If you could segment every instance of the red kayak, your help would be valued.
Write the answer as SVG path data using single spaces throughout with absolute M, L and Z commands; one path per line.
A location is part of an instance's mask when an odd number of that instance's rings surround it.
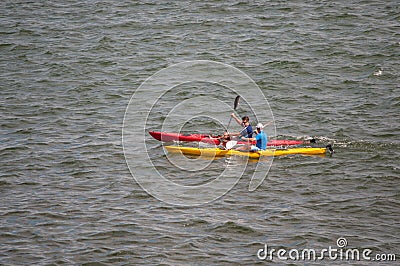
M 177 141 L 199 142 L 203 142 L 218 145 L 220 144 L 220 136 L 211 136 L 203 134 L 187 134 L 171 133 L 151 131 L 148 133 L 154 138 L 160 141 L 168 142 Z M 308 144 L 314 142 L 313 140 L 309 141 L 299 140 L 269 140 L 267 146 L 288 146 L 295 145 Z M 238 144 L 245 144 L 249 142 L 238 142 Z

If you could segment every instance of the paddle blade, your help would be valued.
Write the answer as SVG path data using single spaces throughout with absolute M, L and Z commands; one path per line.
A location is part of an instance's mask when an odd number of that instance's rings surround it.
M 234 109 L 235 111 L 237 107 L 239 102 L 240 96 L 238 96 L 240 95 L 236 96 L 234 103 Z
M 237 143 L 237 141 L 228 141 L 226 144 L 226 149 L 229 150 L 233 148 Z
M 334 151 L 331 144 L 328 144 L 326 147 L 331 155 L 332 153 L 333 155 Z

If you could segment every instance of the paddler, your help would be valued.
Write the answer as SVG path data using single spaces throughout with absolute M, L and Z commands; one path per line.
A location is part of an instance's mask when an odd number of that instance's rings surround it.
M 243 137 L 252 138 L 253 130 L 251 125 L 250 124 L 249 117 L 247 116 L 242 117 L 242 120 L 241 120 L 233 113 L 231 113 L 231 117 L 233 117 L 239 125 L 243 126 L 243 128 L 240 132 L 236 133 L 228 133 L 232 136 L 239 136 Z
M 249 141 L 256 141 L 256 145 L 246 145 L 238 147 L 236 150 L 243 151 L 253 151 L 253 152 L 262 150 L 266 150 L 267 146 L 268 140 L 267 134 L 263 131 L 264 126 L 260 123 L 258 123 L 256 127 L 256 132 L 255 130 L 256 137 L 254 138 L 249 138 L 243 137 L 242 140 Z
M 219 138 L 221 147 L 222 148 L 226 149 L 226 145 L 231 139 L 231 138 L 228 132 L 224 132 L 223 136 Z

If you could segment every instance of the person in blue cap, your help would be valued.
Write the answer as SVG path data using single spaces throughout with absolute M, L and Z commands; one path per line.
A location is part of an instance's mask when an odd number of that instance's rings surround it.
M 268 140 L 267 134 L 263 131 L 264 126 L 260 123 L 258 123 L 256 127 L 256 132 L 255 130 L 256 137 L 252 138 L 250 138 L 242 137 L 242 140 L 251 142 L 255 141 L 257 143 L 254 145 L 245 145 L 237 148 L 237 150 L 244 151 L 255 151 L 266 150 L 267 146 Z

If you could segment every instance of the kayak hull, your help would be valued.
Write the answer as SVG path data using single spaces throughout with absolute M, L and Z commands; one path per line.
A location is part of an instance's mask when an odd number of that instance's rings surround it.
M 172 133 L 162 132 L 150 131 L 149 134 L 154 138 L 160 141 L 167 142 L 177 141 L 198 142 L 202 142 L 212 144 L 219 145 L 220 143 L 218 136 L 210 136 L 203 134 L 186 134 Z M 288 146 L 305 144 L 305 142 L 301 140 L 271 140 L 267 142 L 267 146 Z M 250 142 L 240 142 L 239 140 L 238 144 L 247 144 Z M 255 144 L 255 142 L 251 142 L 251 144 Z
M 277 149 L 269 149 L 261 151 L 253 152 L 246 152 L 234 150 L 227 150 L 216 148 L 199 148 L 176 146 L 163 146 L 167 151 L 171 153 L 178 153 L 186 155 L 212 157 L 237 156 L 242 156 L 257 159 L 263 156 L 280 156 L 296 154 L 305 155 L 322 155 L 326 154 L 327 148 L 299 148 Z
M 217 137 L 218 136 L 212 137 L 210 138 L 209 136 L 202 134 L 190 134 L 170 133 L 162 132 L 150 131 L 149 134 L 154 138 L 160 141 L 168 142 L 177 141 L 199 142 L 205 142 L 218 145 L 220 141 Z

